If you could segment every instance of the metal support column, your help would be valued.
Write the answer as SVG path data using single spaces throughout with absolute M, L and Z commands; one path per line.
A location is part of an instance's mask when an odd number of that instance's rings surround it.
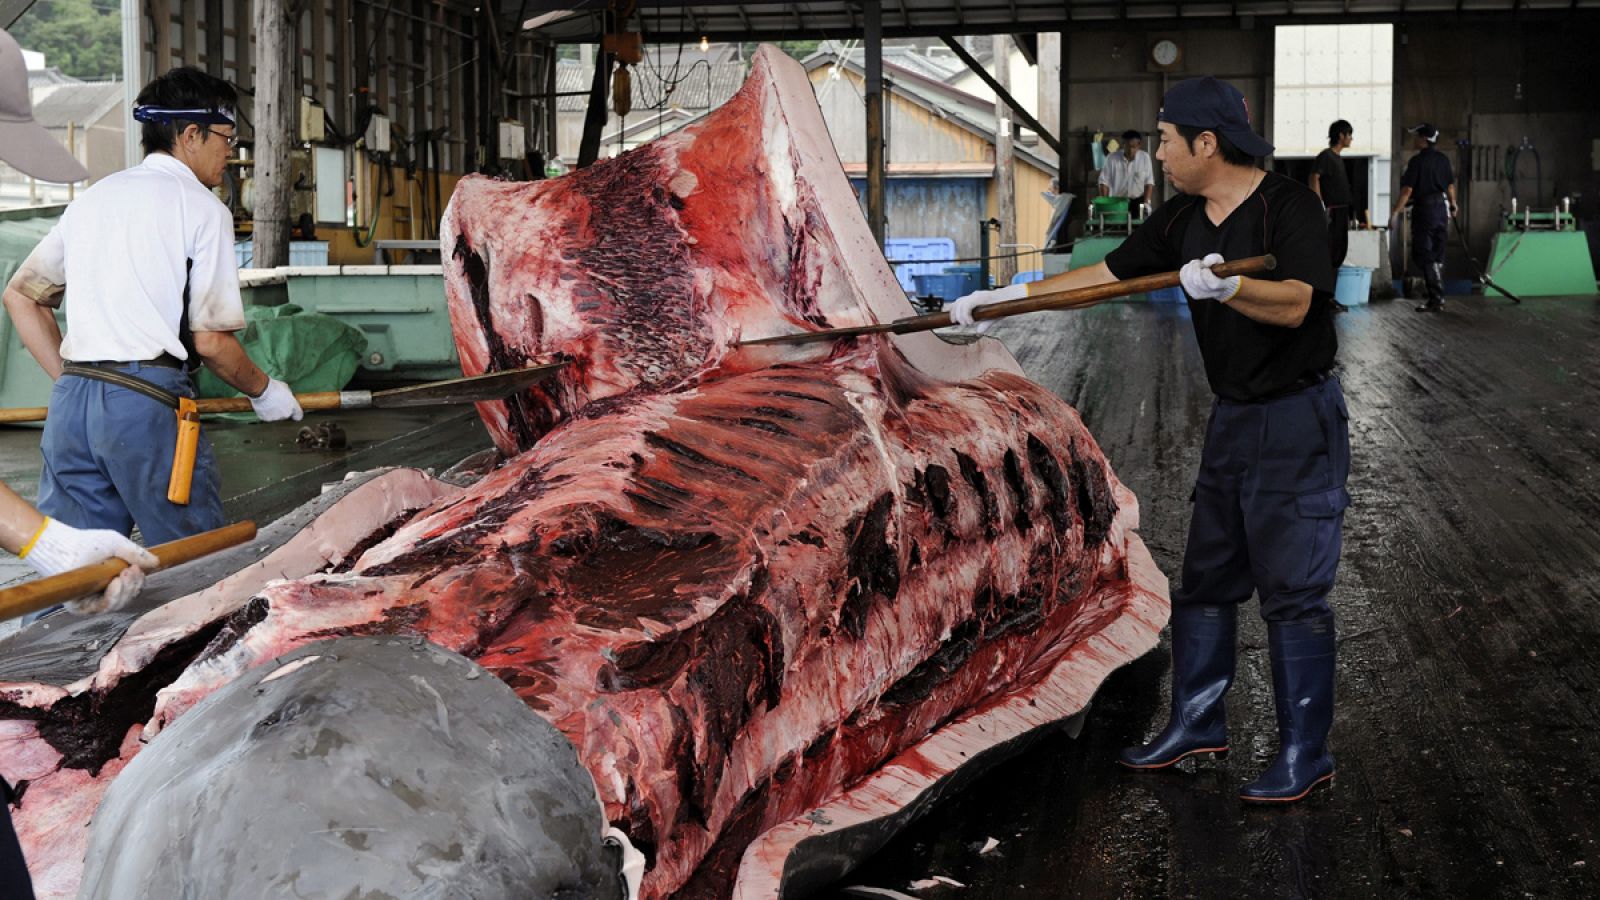
M 863 6 L 866 85 L 865 89 L 867 192 L 867 215 L 870 228 L 880 247 L 884 245 L 886 237 L 886 157 L 884 139 L 884 116 L 882 62 L 882 0 L 866 0 Z

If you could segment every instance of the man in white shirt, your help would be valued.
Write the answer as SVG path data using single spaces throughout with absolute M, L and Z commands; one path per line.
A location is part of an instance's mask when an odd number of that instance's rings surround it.
M 209 189 L 221 183 L 225 164 L 235 140 L 232 111 L 238 95 L 228 83 L 190 67 L 166 72 L 146 86 L 135 103 L 146 157 L 140 165 L 108 176 L 82 193 L 7 284 L 3 302 L 24 345 L 55 382 L 41 445 L 44 457 L 39 494 L 40 511 L 71 526 L 108 528 L 127 534 L 136 523 L 148 544 L 164 543 L 223 525 L 219 475 L 210 444 L 202 434 L 196 456 L 189 504 L 181 505 L 166 499 L 177 438 L 176 398 L 195 396 L 188 369 L 202 361 L 224 382 L 247 394 L 261 420 L 300 419 L 302 412 L 288 386 L 258 369 L 233 334 L 245 324 L 234 255 L 231 214 Z M 53 311 L 66 302 L 67 337 L 64 342 Z
M 1151 201 L 1154 186 L 1153 167 L 1149 154 L 1142 150 L 1142 136 L 1139 131 L 1130 130 L 1123 132 L 1120 151 L 1107 157 L 1098 180 L 1100 196 L 1124 197 L 1147 204 Z

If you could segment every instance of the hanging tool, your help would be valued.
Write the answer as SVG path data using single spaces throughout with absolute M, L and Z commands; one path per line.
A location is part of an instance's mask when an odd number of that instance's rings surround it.
M 1451 216 L 1459 242 L 1478 282 L 1482 285 L 1497 291 L 1509 298 L 1516 304 L 1522 304 L 1521 298 L 1502 287 L 1491 279 L 1472 254 L 1458 216 Z
M 47 609 L 77 598 L 101 592 L 129 564 L 122 560 L 111 558 L 101 562 L 0 590 L 0 622 Z M 158 570 L 172 567 L 253 540 L 258 532 L 254 521 L 244 521 L 210 531 L 149 548 L 160 562 Z
M 189 505 L 192 481 L 200 433 L 200 419 L 196 401 L 186 397 L 179 397 L 177 413 L 178 423 L 174 457 L 169 479 L 168 500 L 177 505 Z
M 549 377 L 566 366 L 566 362 L 548 364 L 380 391 L 333 391 L 296 394 L 296 399 L 305 411 L 371 408 L 387 409 L 493 401 L 518 392 Z M 252 408 L 248 397 L 201 399 L 194 402 L 199 414 L 249 412 Z M 0 424 L 39 421 L 46 419 L 47 407 L 0 409 Z
M 1085 308 L 1112 298 L 1180 286 L 1179 272 L 1173 271 L 1077 289 L 1047 292 L 1020 299 L 976 307 L 973 318 L 980 321 L 1003 318 L 1042 310 L 1068 310 Z M 902 318 L 892 322 L 767 337 L 739 342 L 739 346 L 791 343 L 810 343 L 875 334 L 902 334 L 932 330 L 953 325 L 948 311 Z M 1216 276 L 1251 275 L 1276 269 L 1276 258 L 1270 254 L 1217 264 L 1210 269 Z

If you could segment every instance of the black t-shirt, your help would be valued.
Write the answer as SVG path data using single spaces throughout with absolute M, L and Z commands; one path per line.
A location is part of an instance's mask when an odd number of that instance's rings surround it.
M 1323 202 L 1326 207 L 1350 207 L 1353 203 L 1353 196 L 1342 157 L 1330 148 L 1319 154 L 1315 161 L 1313 172 L 1319 176 L 1319 186 Z
M 1218 252 L 1228 261 L 1270 253 L 1277 257 L 1277 269 L 1256 277 L 1274 280 L 1297 280 L 1312 286 L 1311 307 L 1301 325 L 1292 328 L 1261 323 L 1217 301 L 1188 299 L 1196 334 L 1212 391 L 1225 399 L 1248 402 L 1279 395 L 1332 368 L 1337 348 L 1332 300 L 1334 280 L 1324 213 L 1316 196 L 1307 186 L 1269 172 L 1257 189 L 1218 226 L 1210 222 L 1201 197 L 1180 194 L 1163 205 L 1104 261 L 1118 279 L 1176 270 L 1190 260 Z
M 1433 147 L 1429 147 L 1417 153 L 1408 163 L 1401 180 L 1402 187 L 1411 187 L 1416 200 L 1423 200 L 1444 193 L 1453 182 L 1453 171 L 1447 156 Z

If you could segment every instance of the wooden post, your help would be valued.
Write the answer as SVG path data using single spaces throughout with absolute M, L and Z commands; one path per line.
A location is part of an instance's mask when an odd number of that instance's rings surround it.
M 995 136 L 997 216 L 1000 222 L 999 241 L 995 251 L 997 258 L 993 267 L 998 285 L 1007 285 L 1018 270 L 1018 261 L 1008 255 L 1017 252 L 1017 227 L 1014 153 L 1013 148 L 1013 121 L 1010 106 L 998 95 L 995 102 L 996 131 Z M 1007 35 L 994 35 L 993 40 L 995 75 L 1003 93 L 1009 93 L 1011 41 Z
M 884 114 L 882 66 L 882 0 L 866 0 L 863 9 L 865 66 L 866 157 L 867 177 L 867 211 L 869 226 L 880 248 L 886 244 L 886 148 L 884 138 Z
M 78 159 L 76 133 L 76 123 L 69 120 L 67 128 L 67 148 L 69 153 L 74 159 Z M 69 202 L 75 199 L 75 182 L 68 182 L 67 187 L 67 194 Z
M 1060 120 L 1060 95 L 1063 85 L 1060 71 L 1062 35 L 1058 33 L 1040 33 L 1037 37 L 1038 47 L 1037 70 L 1038 122 L 1060 139 L 1065 139 Z M 1038 149 L 1039 155 L 1058 163 L 1059 168 L 1060 155 L 1047 145 Z
M 291 189 L 290 157 L 296 134 L 297 92 L 293 83 L 294 21 L 290 11 L 291 0 L 256 0 L 253 25 L 256 37 L 254 131 L 256 154 L 254 171 L 255 197 L 253 228 L 253 267 L 272 268 L 288 264 Z

